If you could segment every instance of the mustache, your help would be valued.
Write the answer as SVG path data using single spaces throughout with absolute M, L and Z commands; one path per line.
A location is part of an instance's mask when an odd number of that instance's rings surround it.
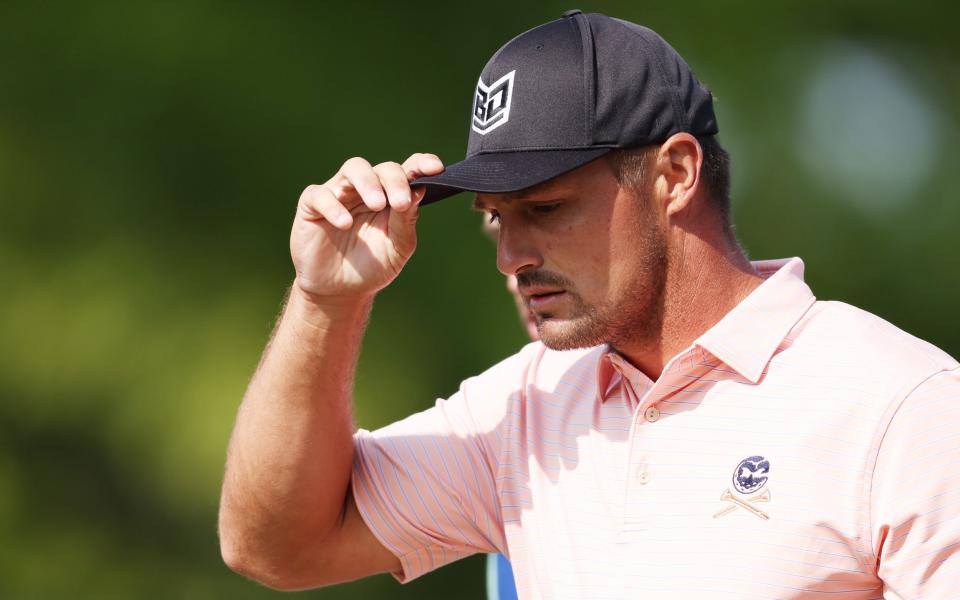
M 560 275 L 552 272 L 541 270 L 528 270 L 520 272 L 516 276 L 518 286 L 521 288 L 533 286 L 547 286 L 560 287 L 565 289 L 569 289 L 573 287 L 572 282 Z

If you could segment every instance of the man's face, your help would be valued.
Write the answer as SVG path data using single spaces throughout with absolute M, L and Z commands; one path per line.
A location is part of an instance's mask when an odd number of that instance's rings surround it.
M 535 318 L 541 340 L 550 348 L 569 349 L 607 343 L 619 347 L 643 341 L 658 333 L 662 314 L 662 298 L 667 266 L 666 240 L 646 186 L 640 192 L 619 185 L 606 161 L 600 158 L 583 167 L 530 189 L 511 194 L 477 194 L 476 206 L 499 222 L 497 245 L 497 267 L 507 276 L 516 276 L 519 291 L 526 305 Z

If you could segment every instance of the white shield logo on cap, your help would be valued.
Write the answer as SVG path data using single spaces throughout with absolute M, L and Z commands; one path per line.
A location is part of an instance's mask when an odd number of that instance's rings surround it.
M 489 85 L 485 85 L 482 78 L 478 80 L 472 122 L 472 130 L 483 135 L 495 129 L 509 120 L 515 69 Z

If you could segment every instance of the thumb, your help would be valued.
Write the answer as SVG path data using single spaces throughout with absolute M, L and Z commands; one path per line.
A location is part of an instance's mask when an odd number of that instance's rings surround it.
M 412 207 L 419 208 L 420 203 L 426 195 L 427 191 L 427 188 L 424 184 L 419 186 L 411 187 L 411 201 Z

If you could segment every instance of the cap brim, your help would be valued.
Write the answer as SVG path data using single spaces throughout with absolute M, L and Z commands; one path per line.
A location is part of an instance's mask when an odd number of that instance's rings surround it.
M 428 189 L 420 206 L 438 201 L 463 191 L 494 193 L 514 192 L 537 185 L 581 166 L 609 152 L 613 148 L 587 148 L 589 149 L 521 151 L 479 154 L 447 167 L 443 173 L 415 180 L 410 186 L 423 186 Z

